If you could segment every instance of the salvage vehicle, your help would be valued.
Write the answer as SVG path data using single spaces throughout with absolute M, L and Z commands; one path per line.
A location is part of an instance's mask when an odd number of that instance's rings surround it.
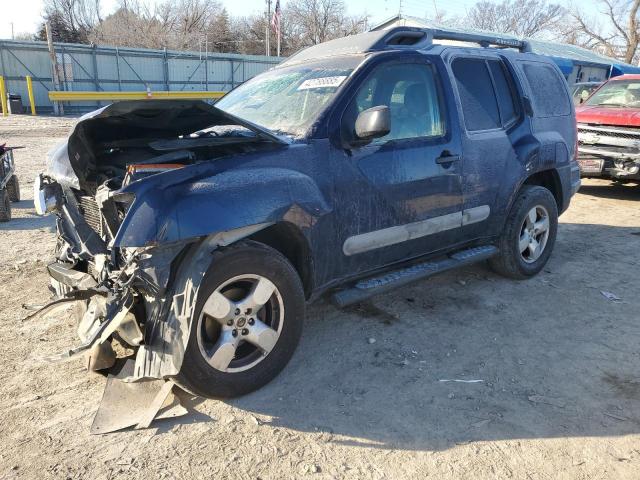
M 620 183 L 640 180 L 640 75 L 622 75 L 609 80 L 576 109 L 576 116 L 578 129 L 579 151 L 578 161 L 583 177 L 595 177 L 612 179 Z
M 7 222 L 11 220 L 12 209 L 11 208 L 11 202 L 16 202 L 20 201 L 20 193 L 19 182 L 15 172 L 15 163 L 13 153 L 14 148 L 6 146 L 6 143 L 0 146 L 0 222 Z
M 199 101 L 157 100 L 116 103 L 81 117 L 67 141 L 49 155 L 47 172 L 35 179 L 36 210 L 57 215 L 57 260 L 48 267 L 57 302 L 80 301 L 79 344 L 61 356 L 86 355 L 90 369 L 108 369 L 113 362 L 112 339 L 135 348 L 135 369 L 129 380 L 169 378 L 187 390 L 206 397 L 234 397 L 256 389 L 273 379 L 289 362 L 301 336 L 306 303 L 324 297 L 343 307 L 445 270 L 486 259 L 499 274 L 522 280 L 537 274 L 549 260 L 556 238 L 559 216 L 581 184 L 576 158 L 575 112 L 568 88 L 558 68 L 549 59 L 530 53 L 527 42 L 444 31 L 401 27 L 352 36 L 310 47 L 228 93 L 214 105 Z M 439 39 L 479 44 L 484 48 L 437 44 Z

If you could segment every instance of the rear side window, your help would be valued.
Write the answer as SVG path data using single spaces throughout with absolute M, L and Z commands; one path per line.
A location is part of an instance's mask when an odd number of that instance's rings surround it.
M 496 98 L 497 98 L 503 126 L 509 125 L 517 119 L 518 113 L 514 97 L 515 93 L 511 76 L 502 62 L 497 60 L 492 60 L 487 62 L 495 84 Z
M 543 63 L 535 62 L 521 62 L 523 71 L 530 88 L 529 88 L 534 109 L 534 114 L 539 117 L 549 117 L 570 115 L 571 109 L 567 91 L 566 83 L 552 66 Z
M 470 131 L 487 130 L 501 127 L 498 106 L 494 93 L 492 81 L 484 59 L 461 58 L 454 60 L 452 67 L 460 95 L 466 128 Z

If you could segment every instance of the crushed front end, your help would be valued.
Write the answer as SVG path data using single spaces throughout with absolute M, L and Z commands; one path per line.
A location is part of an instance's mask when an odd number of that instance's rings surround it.
M 182 342 L 181 334 L 184 327 L 176 324 L 177 316 L 188 317 L 193 293 L 192 285 L 185 289 L 184 284 L 178 295 L 187 302 L 176 302 L 174 297 L 178 283 L 170 283 L 171 274 L 176 272 L 179 261 L 198 240 L 179 241 L 166 244 L 137 247 L 116 246 L 116 235 L 133 199 L 130 194 L 121 194 L 116 190 L 104 188 L 91 195 L 60 183 L 45 175 L 40 175 L 36 182 L 39 213 L 55 213 L 57 230 L 56 260 L 47 266 L 55 305 L 68 301 L 76 303 L 74 310 L 78 323 L 77 332 L 81 343 L 61 354 L 60 358 L 85 355 L 87 368 L 91 370 L 106 370 L 114 365 L 117 356 L 112 345 L 117 344 L 120 351 L 136 350 L 136 378 L 158 378 L 176 373 L 180 363 L 171 361 L 174 346 Z M 180 311 L 185 305 L 188 309 Z
M 49 153 L 47 172 L 37 176 L 34 186 L 34 201 L 38 214 L 56 214 L 57 238 L 55 260 L 48 268 L 54 298 L 45 310 L 67 302 L 75 304 L 79 342 L 53 359 L 85 355 L 89 370 L 107 370 L 115 364 L 117 356 L 129 356 L 136 361 L 130 380 L 171 377 L 179 372 L 199 283 L 210 263 L 211 252 L 225 241 L 199 227 L 200 212 L 191 208 L 191 218 L 184 218 L 171 209 L 177 198 L 191 202 L 188 192 L 193 192 L 192 181 L 217 174 L 216 160 L 239 154 L 273 148 L 278 139 L 204 102 L 196 101 L 145 101 L 114 104 L 82 117 L 68 139 Z

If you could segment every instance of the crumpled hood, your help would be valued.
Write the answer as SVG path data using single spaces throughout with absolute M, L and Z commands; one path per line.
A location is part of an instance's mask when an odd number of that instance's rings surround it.
M 640 127 L 640 108 L 615 107 L 593 106 L 581 106 L 576 109 L 576 119 L 578 123 L 585 123 L 603 125 L 619 126 Z
M 129 138 L 142 138 L 146 136 L 156 138 L 174 138 L 181 135 L 186 135 L 205 128 L 216 125 L 239 125 L 251 130 L 259 136 L 280 143 L 288 143 L 283 139 L 267 129 L 232 115 L 204 101 L 198 100 L 139 100 L 117 102 L 82 116 L 77 123 L 72 136 L 86 123 L 100 121 L 105 128 L 99 132 L 99 140 L 106 142 L 112 140 L 123 140 Z
M 97 161 L 95 153 L 97 147 L 111 144 L 124 145 L 128 143 L 175 139 L 180 136 L 187 135 L 209 127 L 232 125 L 244 127 L 255 134 L 260 139 L 280 144 L 289 144 L 288 139 L 277 135 L 267 129 L 232 115 L 201 100 L 144 100 L 118 102 L 86 114 L 80 118 L 66 142 L 58 146 L 48 154 L 48 172 L 56 181 L 78 189 L 89 172 L 96 167 Z

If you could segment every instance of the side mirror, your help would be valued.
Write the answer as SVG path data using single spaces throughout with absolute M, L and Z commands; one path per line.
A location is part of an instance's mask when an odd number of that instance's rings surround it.
M 356 120 L 355 127 L 355 131 L 358 141 L 367 142 L 386 135 L 391 131 L 391 120 L 389 107 L 384 105 L 379 105 L 368 109 L 360 113 Z

